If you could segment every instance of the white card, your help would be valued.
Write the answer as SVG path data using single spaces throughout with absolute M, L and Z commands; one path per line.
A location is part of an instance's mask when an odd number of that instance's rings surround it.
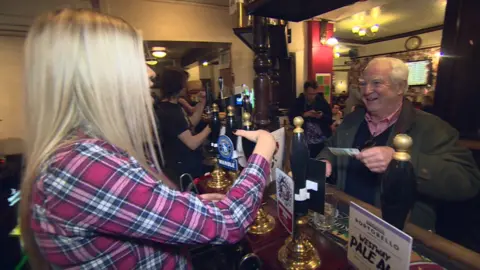
M 329 147 L 329 149 L 332 153 L 333 154 L 337 156 L 352 156 L 356 155 L 360 153 L 359 149 L 351 148 L 337 148 Z

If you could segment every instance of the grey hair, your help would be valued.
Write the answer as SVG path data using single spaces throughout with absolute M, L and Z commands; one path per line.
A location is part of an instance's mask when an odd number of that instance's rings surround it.
M 398 84 L 404 83 L 406 87 L 402 90 L 406 93 L 408 89 L 408 82 L 409 70 L 407 64 L 403 61 L 397 58 L 389 57 L 377 57 L 379 58 L 375 58 L 368 63 L 365 69 L 366 71 L 369 67 L 369 66 L 375 63 L 382 62 L 386 62 L 390 64 L 391 68 L 390 77 L 392 82 Z

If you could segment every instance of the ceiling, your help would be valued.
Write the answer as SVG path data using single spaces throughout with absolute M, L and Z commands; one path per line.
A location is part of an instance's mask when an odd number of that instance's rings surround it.
M 42 13 L 61 8 L 69 7 L 74 8 L 91 8 L 90 0 L 11 0 L 0 0 L 0 36 L 17 36 L 21 37 L 25 36 L 29 28 L 35 17 Z
M 341 39 L 364 42 L 373 41 L 377 39 L 384 38 L 417 30 L 436 27 L 443 24 L 446 5 L 446 0 L 371 0 L 361 3 L 366 6 L 354 9 L 351 7 L 345 7 L 341 13 L 339 10 L 318 16 L 318 18 L 335 19 L 335 37 Z M 374 24 L 379 24 L 379 31 L 374 35 L 367 31 L 367 36 L 361 37 L 352 33 L 352 26 L 358 26 L 367 28 Z M 376 5 L 374 4 L 379 4 L 379 15 L 375 16 L 372 10 Z M 362 17 L 361 11 L 364 11 L 364 20 Z

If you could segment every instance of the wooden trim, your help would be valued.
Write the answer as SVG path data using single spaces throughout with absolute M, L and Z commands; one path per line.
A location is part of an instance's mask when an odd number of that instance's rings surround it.
M 458 244 L 448 240 L 432 232 L 427 231 L 409 222 L 405 227 L 404 231 L 415 239 L 421 242 L 427 247 L 444 255 L 453 260 L 461 263 L 474 269 L 480 269 L 480 254 L 470 250 Z M 334 188 L 327 187 L 327 191 L 334 193 L 337 198 L 343 203 L 348 204 L 354 202 L 377 216 L 381 218 L 381 210 L 373 206 L 348 195 L 345 193 Z
M 253 32 L 253 27 L 251 26 L 247 26 L 249 27 L 233 28 L 233 30 L 234 34 L 248 47 L 253 51 L 254 50 L 253 45 L 253 44 L 247 41 L 243 36 L 243 34 L 252 34 Z M 253 43 L 253 38 L 252 41 Z
M 480 141 L 478 140 L 459 140 L 458 143 L 458 145 L 468 148 L 472 150 L 480 150 Z
M 417 35 L 423 34 L 440 30 L 444 29 L 443 28 L 443 24 L 431 27 L 416 30 L 399 34 L 388 36 L 370 40 L 359 40 L 348 38 L 337 38 L 338 42 L 350 43 L 362 45 L 366 45 L 374 43 L 382 42 L 397 39 L 404 38 Z

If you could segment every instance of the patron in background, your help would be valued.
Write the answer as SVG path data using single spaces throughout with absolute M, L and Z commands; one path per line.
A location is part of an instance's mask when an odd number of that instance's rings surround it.
M 340 125 L 343 120 L 343 114 L 340 108 L 340 105 L 338 104 L 334 104 L 332 108 L 332 119 L 333 123 L 331 127 L 332 131 L 335 132 L 336 128 Z
M 361 93 L 365 108 L 357 107 L 354 112 L 346 116 L 334 135 L 326 144 L 329 147 L 356 148 L 362 150 L 356 157 L 334 156 L 326 147 L 317 158 L 327 162 L 327 177 L 334 171 L 338 188 L 372 205 L 380 206 L 380 177 L 385 171 L 392 158 L 394 151 L 391 144 L 395 134 L 404 133 L 412 137 L 411 161 L 418 179 L 418 199 L 411 214 L 411 222 L 431 231 L 435 229 L 436 206 L 439 201 L 462 201 L 473 197 L 479 192 L 480 182 L 480 173 L 469 151 L 457 145 L 458 132 L 445 122 L 437 117 L 414 108 L 410 102 L 403 97 L 408 87 L 408 66 L 400 60 L 393 58 L 376 58 L 367 65 L 360 80 Z
M 155 111 L 159 121 L 162 125 L 159 132 L 161 139 L 162 146 L 165 152 L 165 167 L 168 174 L 172 179 L 178 180 L 183 173 L 188 173 L 194 178 L 202 176 L 209 170 L 203 163 L 202 146 L 210 134 L 211 130 L 208 124 L 199 134 L 195 133 L 195 127 L 200 123 L 203 110 L 206 102 L 204 91 L 199 94 L 201 99 L 196 108 L 195 112 L 189 117 L 185 111 L 179 103 L 179 95 L 185 90 L 188 77 L 184 70 L 176 68 L 166 68 L 160 77 L 160 87 L 162 95 L 162 99 Z
M 304 91 L 296 100 L 293 107 L 289 110 L 290 122 L 293 123 L 293 118 L 297 116 L 301 116 L 305 119 L 304 127 L 306 139 L 310 152 L 311 157 L 316 157 L 321 150 L 323 149 L 325 140 L 331 136 L 332 112 L 330 106 L 324 97 L 322 93 L 317 90 L 318 86 L 315 81 L 307 81 L 304 85 Z
M 74 10 L 66 9 L 49 13 L 36 20 L 29 32 L 26 41 L 25 73 L 26 79 L 25 101 L 26 123 L 26 166 L 21 189 L 20 216 L 22 238 L 31 269 L 191 269 L 185 246 L 205 243 L 218 244 L 233 243 L 241 240 L 255 217 L 270 169 L 270 163 L 276 144 L 272 135 L 264 131 L 240 131 L 236 134 L 257 142 L 249 163 L 226 195 L 210 194 L 198 196 L 188 193 L 182 193 L 170 188 L 171 183 L 162 175 L 154 150 L 154 142 L 158 140 L 153 113 L 143 49 L 143 40 L 136 30 L 123 20 L 88 10 Z

